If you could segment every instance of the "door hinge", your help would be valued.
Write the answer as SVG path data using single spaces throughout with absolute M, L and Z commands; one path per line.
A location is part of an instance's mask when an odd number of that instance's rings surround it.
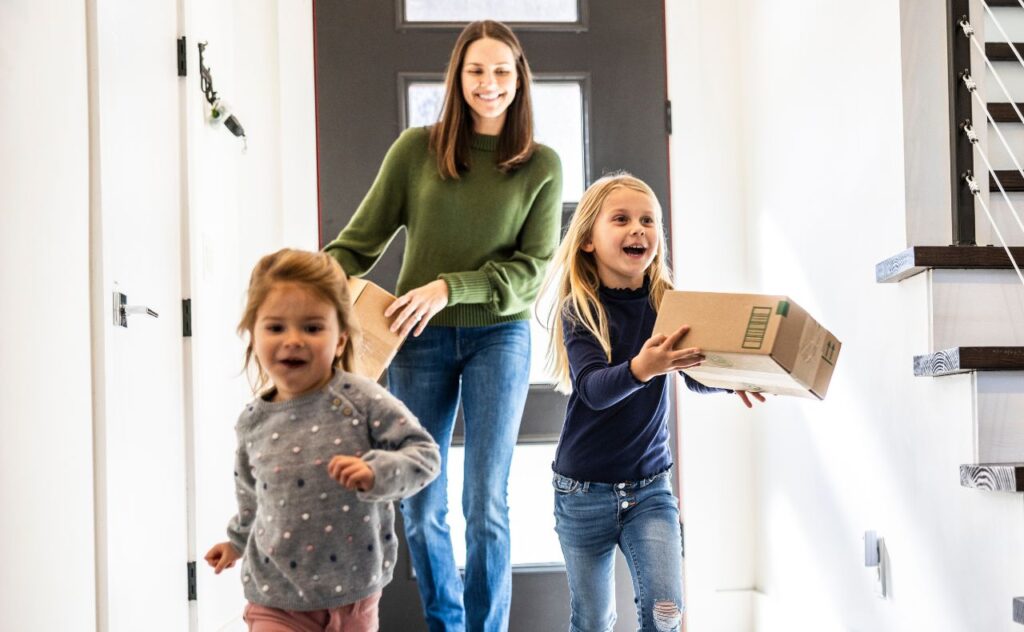
M 186 38 L 183 36 L 177 39 L 177 74 L 179 77 L 183 77 L 187 76 L 186 49 Z
M 189 601 L 197 601 L 196 561 L 191 561 L 187 563 L 188 598 Z
M 183 337 L 192 337 L 191 308 L 191 298 L 187 299 L 182 299 L 182 315 Z
M 666 100 L 665 105 L 665 121 L 666 131 L 668 135 L 672 135 L 672 105 L 670 100 Z

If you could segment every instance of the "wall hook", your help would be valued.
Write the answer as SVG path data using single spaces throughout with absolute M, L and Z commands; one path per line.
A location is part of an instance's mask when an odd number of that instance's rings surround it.
M 217 93 L 214 89 L 211 72 L 204 59 L 204 52 L 208 43 L 204 41 L 198 43 L 199 56 L 200 86 L 209 107 L 208 114 L 209 122 L 214 125 L 223 124 L 233 135 L 242 139 L 243 143 L 243 152 L 247 150 L 247 138 L 240 122 L 231 112 L 231 108 L 223 99 L 219 98 Z

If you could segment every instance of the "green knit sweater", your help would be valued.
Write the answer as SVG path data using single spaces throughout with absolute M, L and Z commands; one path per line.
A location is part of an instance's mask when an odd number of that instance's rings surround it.
M 562 181 L 560 160 L 554 150 L 539 144 L 528 163 L 505 175 L 496 168 L 497 136 L 475 135 L 472 142 L 471 167 L 457 179 L 442 180 L 428 146 L 429 128 L 414 128 L 404 131 L 388 151 L 375 181 L 347 226 L 325 248 L 351 276 L 361 276 L 372 268 L 401 226 L 408 232 L 397 290 L 398 295 L 440 278 L 449 285 L 449 304 L 429 322 L 441 326 L 481 326 L 528 319 L 546 267 L 557 247 L 560 229 Z

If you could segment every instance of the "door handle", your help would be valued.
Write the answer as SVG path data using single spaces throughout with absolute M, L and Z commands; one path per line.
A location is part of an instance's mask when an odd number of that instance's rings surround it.
M 158 318 L 159 314 L 155 310 L 143 305 L 127 305 L 127 296 L 119 291 L 113 291 L 113 320 L 115 325 L 127 328 L 127 316 L 130 314 L 138 314 Z

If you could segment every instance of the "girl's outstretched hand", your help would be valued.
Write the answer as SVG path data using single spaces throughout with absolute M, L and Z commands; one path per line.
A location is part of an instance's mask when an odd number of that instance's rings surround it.
M 215 545 L 206 553 L 204 558 L 214 569 L 215 574 L 218 574 L 225 569 L 233 567 L 235 562 L 242 556 L 231 542 L 224 541 Z
M 411 290 L 395 300 L 385 311 L 384 316 L 388 318 L 397 313 L 398 314 L 390 328 L 390 332 L 399 332 L 402 337 L 406 336 L 415 327 L 414 336 L 418 337 L 422 332 L 431 318 L 448 305 L 449 295 L 449 289 L 447 283 L 442 279 L 438 279 L 420 287 Z
M 766 401 L 765 397 L 759 392 L 750 392 L 742 390 L 734 391 L 741 399 L 747 408 L 751 408 L 754 406 L 747 395 L 751 396 L 758 401 L 762 403 Z
M 373 488 L 375 480 L 374 472 L 365 461 L 358 457 L 345 455 L 335 455 L 328 464 L 328 471 L 331 477 L 343 486 L 350 490 L 365 492 Z
M 639 354 L 630 361 L 630 369 L 636 379 L 642 382 L 646 382 L 657 376 L 697 366 L 704 360 L 704 356 L 699 348 L 687 348 L 676 350 L 672 349 L 691 328 L 687 325 L 683 325 L 670 335 L 658 334 L 653 336 L 646 341 Z

